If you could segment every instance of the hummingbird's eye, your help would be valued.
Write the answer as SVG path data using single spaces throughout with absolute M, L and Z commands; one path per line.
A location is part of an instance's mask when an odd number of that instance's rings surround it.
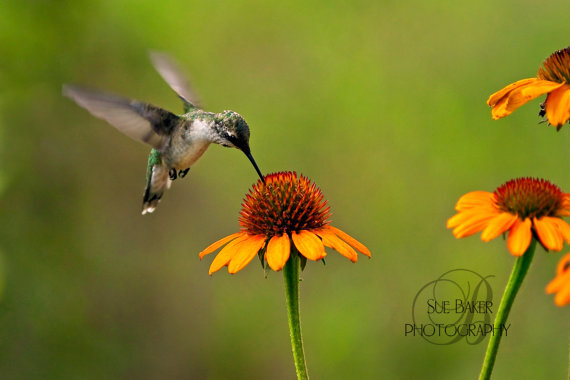
M 236 139 L 236 138 L 235 134 L 231 133 L 232 132 L 227 132 L 226 135 L 226 139 L 231 142 L 233 143 Z

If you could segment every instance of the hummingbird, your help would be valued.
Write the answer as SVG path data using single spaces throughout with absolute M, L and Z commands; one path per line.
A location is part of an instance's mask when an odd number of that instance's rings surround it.
M 204 153 L 211 143 L 239 149 L 244 153 L 252 164 L 260 178 L 265 180 L 251 153 L 249 142 L 250 132 L 248 124 L 242 116 L 236 112 L 228 110 L 219 113 L 207 112 L 202 109 L 187 80 L 174 60 L 164 53 L 150 52 L 150 58 L 156 70 L 183 102 L 184 114 L 178 115 L 151 104 L 75 85 L 63 84 L 63 95 L 70 98 L 94 116 L 102 119 L 132 139 L 146 143 L 152 147 L 148 161 L 146 179 L 146 185 L 143 196 L 142 214 L 153 213 L 164 193 L 177 178 L 185 178 L 191 167 Z

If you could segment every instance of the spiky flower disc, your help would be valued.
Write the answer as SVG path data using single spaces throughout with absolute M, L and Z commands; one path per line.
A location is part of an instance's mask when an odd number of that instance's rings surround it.
M 556 51 L 543 62 L 543 67 L 538 68 L 537 78 L 553 82 L 564 83 L 570 83 L 570 47 Z
M 507 182 L 495 190 L 495 194 L 497 197 L 497 205 L 500 210 L 518 215 L 521 219 L 530 218 L 540 218 L 544 216 L 558 216 L 563 208 L 564 196 L 559 187 L 543 179 L 527 178 L 519 178 Z
M 251 235 L 261 234 L 271 237 L 285 233 L 299 232 L 303 230 L 310 230 L 319 229 L 328 224 L 329 209 L 320 189 L 302 174 L 299 178 L 295 172 L 269 174 L 265 179 L 265 184 L 260 180 L 254 185 L 242 203 L 242 210 L 240 214 L 240 223 L 242 230 Z

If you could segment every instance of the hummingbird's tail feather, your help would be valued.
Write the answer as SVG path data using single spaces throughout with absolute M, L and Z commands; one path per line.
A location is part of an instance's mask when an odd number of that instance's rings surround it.
M 168 170 L 162 163 L 161 153 L 155 149 L 153 149 L 150 154 L 147 171 L 147 181 L 143 197 L 142 214 L 152 213 L 156 208 L 165 191 L 170 187 L 171 183 Z

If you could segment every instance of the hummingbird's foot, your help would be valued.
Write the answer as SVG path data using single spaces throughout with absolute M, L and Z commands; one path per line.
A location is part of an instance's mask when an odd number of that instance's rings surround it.
M 185 170 L 181 170 L 178 172 L 178 176 L 181 178 L 184 178 L 187 174 L 189 172 L 190 168 L 186 168 Z
M 176 180 L 177 178 L 177 173 L 176 169 L 173 168 L 169 170 L 169 176 L 171 180 Z

